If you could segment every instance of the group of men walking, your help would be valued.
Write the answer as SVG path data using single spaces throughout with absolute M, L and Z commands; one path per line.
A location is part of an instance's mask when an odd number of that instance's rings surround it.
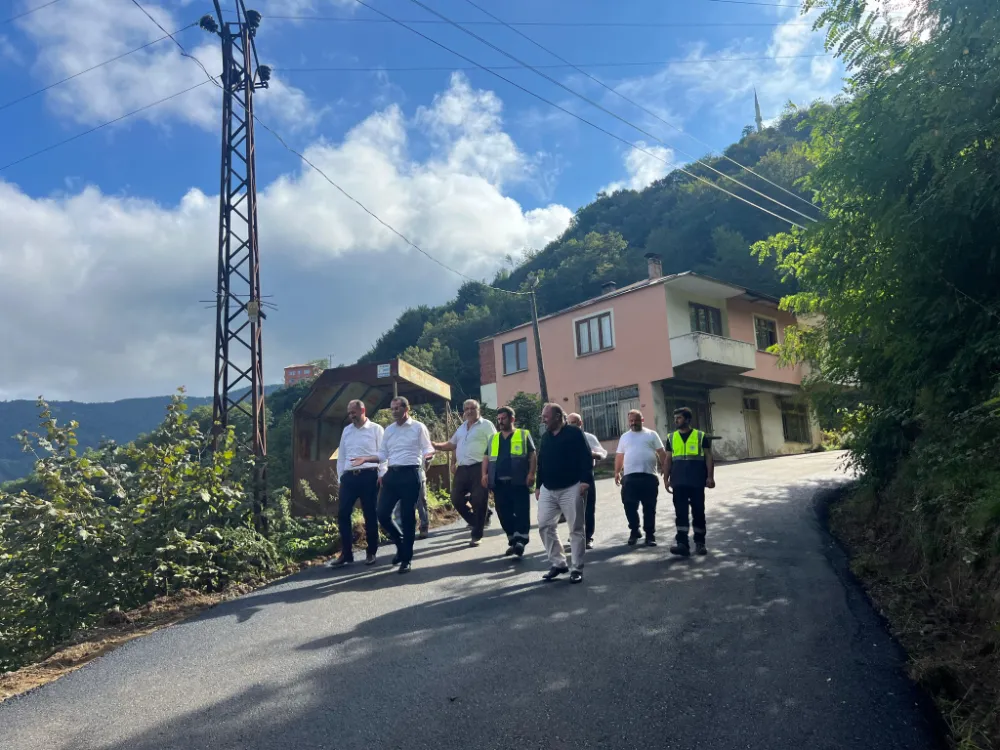
M 452 484 L 452 504 L 471 528 L 470 547 L 481 544 L 489 513 L 489 495 L 492 491 L 497 516 L 509 542 L 505 555 L 521 558 L 530 539 L 530 498 L 534 489 L 539 534 L 550 566 L 542 580 L 551 581 L 568 572 L 571 583 L 582 582 L 585 551 L 594 547 L 596 503 L 594 466 L 608 454 L 594 435 L 584 432 L 580 414 L 566 414 L 559 404 L 545 404 L 542 411 L 543 432 L 537 446 L 529 430 L 517 426 L 515 410 L 506 406 L 498 408 L 496 426 L 481 416 L 479 403 L 470 399 L 463 404 L 464 421 L 447 442 L 432 443 L 426 426 L 410 417 L 408 400 L 401 396 L 391 401 L 393 422 L 385 429 L 368 419 L 362 401 L 351 401 L 338 453 L 340 539 L 352 540 L 351 512 L 359 501 L 365 521 L 368 565 L 375 563 L 380 525 L 397 550 L 393 563 L 401 574 L 410 572 L 416 528 L 415 511 L 423 497 L 421 538 L 427 533 L 425 470 L 436 451 L 456 453 L 456 466 Z M 687 533 L 693 528 L 696 554 L 706 554 L 705 487 L 715 487 L 710 437 L 692 427 L 691 411 L 683 407 L 674 413 L 676 428 L 665 445 L 656 432 L 643 426 L 643 416 L 637 409 L 628 413 L 629 431 L 620 437 L 615 460 L 615 483 L 620 486 L 632 546 L 645 536 L 645 546 L 656 546 L 656 506 L 661 473 L 665 489 L 674 496 L 677 534 L 671 553 L 687 557 L 691 552 Z M 353 564 L 353 551 L 348 541 L 331 565 L 337 567 Z M 563 519 L 569 527 L 569 543 L 564 547 L 557 527 Z

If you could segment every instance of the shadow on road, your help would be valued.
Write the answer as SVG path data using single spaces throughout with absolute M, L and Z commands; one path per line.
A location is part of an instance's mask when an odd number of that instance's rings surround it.
M 442 532 L 417 551 L 412 574 L 400 577 L 382 565 L 337 571 L 316 568 L 282 584 L 221 606 L 165 634 L 174 650 L 211 628 L 226 629 L 247 650 L 225 657 L 206 654 L 202 669 L 212 671 L 198 698 L 189 697 L 198 680 L 182 680 L 154 698 L 138 686 L 129 712 L 168 712 L 168 720 L 118 727 L 118 739 L 92 743 L 86 725 L 64 738 L 66 747 L 124 750 L 292 748 L 401 748 L 641 748 L 925 748 L 934 746 L 913 705 L 913 689 L 902 675 L 900 656 L 869 609 L 853 607 L 822 552 L 825 539 L 816 525 L 810 499 L 824 483 L 804 482 L 791 486 L 749 489 L 737 498 L 709 505 L 709 557 L 678 559 L 668 555 L 674 509 L 661 490 L 658 517 L 660 546 L 654 549 L 625 547 L 627 531 L 620 505 L 606 492 L 599 517 L 598 548 L 587 554 L 583 585 L 540 582 L 546 566 L 534 528 L 528 557 L 518 562 L 487 555 L 502 546 L 490 540 L 475 559 L 454 559 L 468 538 L 465 529 Z M 311 633 L 303 617 L 314 623 L 316 603 L 323 602 L 330 619 Z M 371 609 L 371 614 L 344 611 L 340 599 Z M 99 680 L 100 663 L 77 676 Z M 189 695 L 175 704 L 172 694 Z

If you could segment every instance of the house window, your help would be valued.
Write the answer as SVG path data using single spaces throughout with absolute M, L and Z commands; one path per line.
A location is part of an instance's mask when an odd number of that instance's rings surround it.
M 775 321 L 770 319 L 757 317 L 755 316 L 754 320 L 755 324 L 756 343 L 758 351 L 767 351 L 771 346 L 778 344 L 777 326 Z
M 808 408 L 805 404 L 782 402 L 781 409 L 784 438 L 786 442 L 801 443 L 806 444 L 811 443 L 811 433 Z
M 527 339 L 525 338 L 516 341 L 505 343 L 502 350 L 503 354 L 503 360 L 504 374 L 507 375 L 527 370 Z
M 575 325 L 577 356 L 589 354 L 607 350 L 613 348 L 613 339 L 611 313 L 606 312 L 583 320 L 576 321 Z
M 592 433 L 600 440 L 616 440 L 628 429 L 627 415 L 629 411 L 639 407 L 639 393 L 638 384 L 579 396 L 579 410 L 586 430 Z
M 689 303 L 691 320 L 691 328 L 692 332 L 700 332 L 718 336 L 723 336 L 721 310 L 717 308 L 695 303 Z

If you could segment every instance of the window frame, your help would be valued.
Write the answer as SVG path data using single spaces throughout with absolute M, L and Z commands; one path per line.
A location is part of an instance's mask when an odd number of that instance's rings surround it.
M 758 335 L 757 322 L 760 321 L 765 321 L 774 325 L 774 345 L 778 345 L 780 342 L 780 335 L 778 321 L 774 318 L 755 314 L 753 315 L 754 327 L 755 346 L 758 352 L 768 353 L 768 347 L 761 348 Z
M 622 402 L 635 401 L 638 408 L 639 394 L 639 385 L 635 384 L 627 386 L 606 388 L 577 395 L 577 409 L 583 420 L 586 430 L 596 436 L 599 441 L 618 440 L 628 428 L 628 424 L 622 424 L 621 406 Z
M 692 333 L 700 333 L 722 337 L 725 337 L 725 327 L 721 308 L 703 303 L 688 301 L 689 315 L 689 319 Z M 701 310 L 705 311 L 710 329 L 712 322 L 718 322 L 718 332 L 710 330 L 706 331 L 696 327 L 695 323 L 698 319 L 697 312 Z M 717 319 L 714 318 L 713 313 L 717 315 Z
M 802 444 L 812 444 L 810 412 L 807 404 L 795 403 L 782 400 L 779 406 L 782 420 L 784 442 Z M 796 439 L 801 437 L 805 439 Z
M 609 308 L 572 319 L 572 330 L 574 351 L 577 358 L 590 356 L 613 350 L 616 344 L 614 320 L 614 310 Z M 600 349 L 591 347 L 589 351 L 583 352 L 581 346 L 581 327 L 586 326 L 588 345 L 592 345 L 589 328 L 590 322 L 597 319 L 598 342 Z M 606 346 L 601 346 L 604 342 L 604 333 L 602 322 L 606 317 L 608 321 L 608 335 L 610 340 Z
M 504 342 L 501 345 L 501 354 L 503 374 L 505 376 L 517 374 L 528 370 L 528 355 L 527 336 L 522 338 Z M 515 369 L 508 370 L 507 363 L 506 348 L 511 345 L 514 346 L 514 361 Z M 519 362 L 519 345 L 524 343 L 524 363 Z

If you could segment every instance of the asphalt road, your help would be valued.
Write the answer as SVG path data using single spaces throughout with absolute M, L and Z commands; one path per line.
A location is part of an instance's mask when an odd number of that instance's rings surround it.
M 903 675 L 903 658 L 858 590 L 847 581 L 842 557 L 818 524 L 813 499 L 818 491 L 843 480 L 836 454 L 817 454 L 719 467 L 708 510 L 710 556 L 680 560 L 669 557 L 673 509 L 660 490 L 659 548 L 626 548 L 627 527 L 615 486 L 608 479 L 599 483 L 597 548 L 588 554 L 583 585 L 539 580 L 546 567 L 535 530 L 525 559 L 517 563 L 500 556 L 506 545 L 496 522 L 483 546 L 470 550 L 464 525 L 439 531 L 418 545 L 412 574 L 398 577 L 389 566 L 392 548 L 383 551 L 379 566 L 336 571 L 317 569 L 216 608 L 193 620 L 135 641 L 48 686 L 0 705 L 1 750 L 184 750 L 331 749 L 652 748 L 723 750 L 740 748 L 914 750 L 939 746 L 914 689 Z

